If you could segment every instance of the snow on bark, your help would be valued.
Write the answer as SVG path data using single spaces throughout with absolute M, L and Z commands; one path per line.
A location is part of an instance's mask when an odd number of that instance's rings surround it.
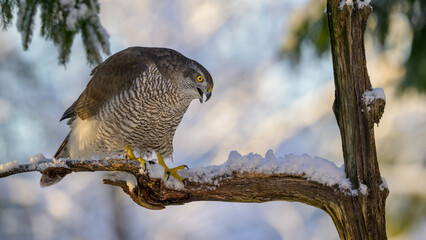
M 300 175 L 311 181 L 317 182 L 327 186 L 336 186 L 345 192 L 355 195 L 359 192 L 353 189 L 349 180 L 346 176 L 343 165 L 339 168 L 331 161 L 317 157 L 313 158 L 306 154 L 299 156 L 289 154 L 283 157 L 276 157 L 270 149 L 264 157 L 253 153 L 244 156 L 233 150 L 229 155 L 228 159 L 224 164 L 216 166 L 202 167 L 186 170 L 182 170 L 179 172 L 182 177 L 194 182 L 207 183 L 218 185 L 223 178 L 231 177 L 234 172 L 251 172 L 267 174 L 279 174 Z
M 371 7 L 370 4 L 371 0 L 366 0 L 360 1 L 362 0 L 357 0 L 358 8 L 359 9 L 361 9 L 365 7 Z
M 42 171 L 46 170 L 48 168 L 54 167 L 58 167 L 69 168 L 62 159 L 47 159 L 43 154 L 39 153 L 30 158 L 30 162 L 29 164 L 25 164 L 25 169 L 31 170 Z M 23 166 L 16 161 L 12 161 L 14 162 L 9 162 L 5 164 L 0 164 L 0 173 L 2 173 L 14 170 L 19 168 Z
M 46 160 L 45 156 L 43 154 L 39 153 L 35 155 L 30 158 L 30 163 L 35 164 L 42 162 L 44 160 Z
M 368 195 L 368 188 L 365 184 L 361 183 L 360 182 L 359 190 L 362 195 Z
M 8 172 L 14 169 L 19 167 L 19 164 L 16 160 L 14 161 L 3 164 L 0 164 L 0 173 Z
M 359 10 L 367 6 L 370 7 L 372 7 L 368 4 L 370 4 L 371 0 L 356 0 L 356 2 Z M 352 8 L 354 7 L 354 0 L 341 0 L 340 5 L 339 3 L 339 8 L 341 11 L 346 4 Z
M 285 155 L 284 157 L 276 157 L 271 149 L 263 156 L 253 153 L 243 156 L 239 153 L 235 151 L 231 152 L 226 162 L 221 165 L 202 167 L 179 171 L 180 176 L 187 179 L 192 182 L 207 183 L 217 186 L 221 185 L 221 180 L 231 178 L 235 172 L 244 173 L 256 173 L 274 175 L 284 174 L 302 177 L 310 181 L 316 182 L 326 186 L 336 187 L 346 194 L 357 195 L 359 191 L 364 195 L 368 193 L 368 188 L 361 184 L 360 189 L 353 189 L 349 180 L 346 175 L 343 165 L 339 167 L 334 163 L 328 160 L 317 157 L 312 157 L 307 154 L 299 156 L 292 154 Z M 24 167 L 28 170 L 43 171 L 48 168 L 57 167 L 70 168 L 67 164 L 68 159 L 47 159 L 40 153 L 30 158 L 30 164 L 19 165 L 17 161 L 11 162 L 0 166 L 0 173 Z M 179 190 L 185 188 L 177 179 L 165 175 L 164 167 L 159 164 L 152 164 L 148 163 L 146 167 L 142 166 L 139 171 L 142 174 L 146 174 L 151 178 L 157 178 L 162 179 L 168 188 Z M 127 183 L 129 189 L 133 189 L 137 184 L 136 178 L 127 176 L 129 174 L 122 172 L 111 172 L 103 176 L 103 179 L 116 180 L 120 180 Z M 70 161 L 82 163 L 86 160 L 72 160 Z
M 386 99 L 384 91 L 382 88 L 375 88 L 371 90 L 367 90 L 363 95 L 363 100 L 366 106 L 372 102 L 377 99 L 384 99 L 382 100 L 386 101 Z
M 367 105 L 367 110 L 370 111 L 370 104 L 374 102 L 375 100 L 380 99 L 381 99 L 386 102 L 386 99 L 384 91 L 382 88 L 375 88 L 371 90 L 367 90 L 363 93 L 362 100 L 366 107 Z
M 379 187 L 380 190 L 382 191 L 386 189 L 388 189 L 388 185 L 386 179 L 383 177 L 381 177 L 382 181 L 382 183 Z
M 121 181 L 126 182 L 127 185 L 130 191 L 133 191 L 134 189 L 137 185 L 137 181 L 135 176 L 131 174 L 123 172 L 108 172 L 102 176 L 102 180 L 107 179 L 107 180 L 116 181 Z

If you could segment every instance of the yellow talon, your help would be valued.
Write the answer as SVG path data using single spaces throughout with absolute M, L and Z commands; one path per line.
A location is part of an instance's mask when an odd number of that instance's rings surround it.
M 185 165 L 182 165 L 171 169 L 167 167 L 161 154 L 157 152 L 156 153 L 159 164 L 163 166 L 165 169 L 165 175 L 167 175 L 167 179 L 168 179 L 170 175 L 177 179 L 178 180 L 185 185 L 185 183 L 183 179 L 177 172 L 177 171 L 182 169 L 189 168 Z M 140 162 L 144 167 L 145 170 L 146 168 L 146 161 L 142 158 L 137 158 L 134 154 L 131 146 L 130 145 L 126 145 L 125 147 L 126 153 L 125 155 L 128 160 L 136 160 Z
M 125 147 L 126 153 L 125 155 L 128 160 L 136 160 L 140 162 L 144 167 L 146 170 L 146 161 L 142 158 L 136 158 L 134 154 L 131 146 L 130 145 L 126 145 Z
M 167 175 L 167 180 L 170 175 L 177 179 L 178 180 L 185 185 L 185 183 L 183 179 L 177 172 L 177 171 L 185 168 L 189 168 L 185 165 L 181 165 L 177 167 L 171 169 L 167 167 L 161 154 L 157 152 L 156 153 L 159 164 L 163 166 L 165 169 L 165 175 Z

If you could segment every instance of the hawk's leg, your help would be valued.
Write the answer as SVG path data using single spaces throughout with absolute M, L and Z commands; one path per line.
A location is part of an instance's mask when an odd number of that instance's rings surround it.
M 125 148 L 126 152 L 125 157 L 126 155 L 126 159 L 131 160 L 136 160 L 140 162 L 144 167 L 145 170 L 146 168 L 146 161 L 142 158 L 136 158 L 134 154 L 131 146 L 130 145 L 126 145 Z
M 182 169 L 189 168 L 185 165 L 182 165 L 171 169 L 167 167 L 161 154 L 157 152 L 156 153 L 159 164 L 163 166 L 165 169 L 165 174 L 167 175 L 167 179 L 168 179 L 170 175 L 174 177 L 178 180 L 185 185 L 185 181 L 183 179 L 180 175 L 178 175 L 177 171 Z

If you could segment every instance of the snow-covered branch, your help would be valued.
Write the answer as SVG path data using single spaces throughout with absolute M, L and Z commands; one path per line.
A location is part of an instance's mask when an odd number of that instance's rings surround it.
M 69 173 L 76 172 L 112 171 L 121 171 L 135 174 L 135 173 L 139 172 L 140 166 L 139 162 L 122 159 L 100 160 L 92 160 L 88 161 L 82 160 L 58 159 L 46 159 L 42 154 L 38 154 L 30 159 L 30 163 L 24 164 L 19 164 L 15 161 L 4 164 L 0 164 L 0 178 L 2 178 L 21 173 L 38 171 L 43 175 L 40 184 L 43 186 L 48 186 L 58 182 Z
M 182 204 L 193 201 L 201 201 L 262 202 L 280 200 L 298 201 L 325 209 L 324 204 L 330 204 L 332 199 L 340 199 L 357 195 L 360 191 L 351 187 L 350 181 L 346 177 L 343 166 L 339 168 L 331 161 L 307 155 L 297 156 L 291 154 L 278 158 L 269 150 L 264 157 L 257 154 L 242 156 L 235 151 L 230 153 L 228 160 L 221 165 L 182 170 L 178 173 L 187 181 L 185 187 L 173 178 L 167 179 L 164 175 L 164 168 L 158 164 L 148 164 L 145 170 L 137 161 L 120 159 L 100 160 L 90 160 L 47 159 L 41 154 L 32 157 L 29 164 L 19 164 L 15 162 L 0 165 L 0 178 L 21 173 L 35 171 L 42 172 L 41 185 L 46 186 L 56 183 L 68 174 L 74 172 L 109 171 L 102 177 L 103 183 L 119 186 L 138 204 L 149 209 L 161 209 L 168 205 Z

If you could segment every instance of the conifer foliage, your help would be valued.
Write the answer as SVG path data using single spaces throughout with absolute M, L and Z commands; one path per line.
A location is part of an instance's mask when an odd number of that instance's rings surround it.
M 5 30 L 12 25 L 13 15 L 17 15 L 16 26 L 22 37 L 22 45 L 25 50 L 29 48 L 33 34 L 36 16 L 40 16 L 41 35 L 48 40 L 53 41 L 59 52 L 59 62 L 64 65 L 68 62 L 74 37 L 77 33 L 81 33 L 87 56 L 87 59 L 90 64 L 99 64 L 102 60 L 101 51 L 106 54 L 110 55 L 109 39 L 109 35 L 100 23 L 99 14 L 100 8 L 97 0 L 0 0 L 0 26 Z

